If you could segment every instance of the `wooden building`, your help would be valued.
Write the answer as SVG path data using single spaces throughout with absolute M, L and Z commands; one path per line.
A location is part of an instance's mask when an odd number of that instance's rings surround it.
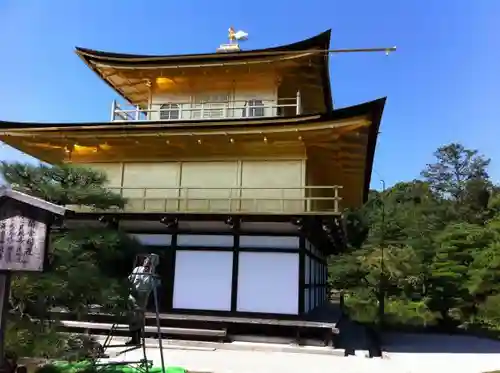
M 345 244 L 342 216 L 344 209 L 360 206 L 367 198 L 377 135 L 385 98 L 340 109 L 333 108 L 329 74 L 330 30 L 309 39 L 283 46 L 252 51 L 225 51 L 207 54 L 152 56 L 113 53 L 77 48 L 76 53 L 95 74 L 119 94 L 123 102 L 112 102 L 111 119 L 96 123 L 22 123 L 0 122 L 0 139 L 13 147 L 51 164 L 70 163 L 89 166 L 108 174 L 109 188 L 129 199 L 124 210 L 96 211 L 83 206 L 71 206 L 74 224 L 99 224 L 103 219 L 124 229 L 161 256 L 160 270 L 163 277 L 162 308 L 166 313 L 264 317 L 282 319 L 302 319 L 326 302 L 327 257 L 341 250 Z

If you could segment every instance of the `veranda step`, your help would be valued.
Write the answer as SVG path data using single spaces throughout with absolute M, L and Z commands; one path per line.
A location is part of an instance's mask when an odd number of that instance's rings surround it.
M 161 334 L 172 335 L 181 335 L 217 337 L 226 337 L 228 332 L 224 329 L 201 329 L 187 328 L 165 327 L 160 327 Z M 113 327 L 113 323 L 102 323 L 92 322 L 76 321 L 62 320 L 61 323 L 65 328 L 109 331 Z M 119 332 L 126 332 L 129 330 L 129 326 L 125 324 L 115 324 L 115 330 Z M 150 334 L 156 334 L 158 330 L 156 326 L 145 326 L 145 333 Z

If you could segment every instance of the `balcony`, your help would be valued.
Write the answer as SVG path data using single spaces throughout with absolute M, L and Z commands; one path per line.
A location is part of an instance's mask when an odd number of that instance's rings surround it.
M 298 92 L 295 98 L 281 98 L 277 100 L 238 100 L 223 102 L 203 102 L 199 103 L 185 102 L 175 102 L 162 104 L 158 103 L 151 104 L 149 109 L 142 109 L 137 106 L 119 104 L 113 100 L 111 111 L 111 122 L 150 121 L 166 121 L 170 122 L 181 121 L 211 120 L 230 119 L 242 119 L 296 116 L 302 114 L 300 92 Z
M 340 186 L 309 186 L 300 188 L 248 188 L 244 187 L 224 188 L 194 188 L 188 187 L 166 188 L 109 188 L 127 199 L 127 205 L 119 212 L 144 213 L 201 213 L 224 214 L 231 213 L 254 214 L 300 214 L 325 215 L 340 214 L 342 210 L 340 204 L 342 199 L 339 195 Z M 79 212 L 91 212 L 97 210 L 84 206 L 67 206 L 72 209 Z

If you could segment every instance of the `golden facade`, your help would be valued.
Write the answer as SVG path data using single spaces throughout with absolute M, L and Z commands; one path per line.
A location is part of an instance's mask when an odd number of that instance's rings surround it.
M 0 122 L 0 139 L 13 147 L 51 164 L 68 163 L 86 165 L 107 173 L 110 187 L 128 198 L 127 212 L 238 212 L 252 214 L 339 214 L 346 208 L 360 206 L 367 197 L 377 134 L 386 98 L 347 108 L 333 110 L 328 68 L 328 51 L 331 33 L 327 32 L 310 39 L 280 47 L 243 52 L 172 56 L 144 56 L 109 53 L 80 48 L 75 51 L 89 67 L 128 103 L 112 103 L 111 120 L 98 123 L 72 123 L 44 124 Z

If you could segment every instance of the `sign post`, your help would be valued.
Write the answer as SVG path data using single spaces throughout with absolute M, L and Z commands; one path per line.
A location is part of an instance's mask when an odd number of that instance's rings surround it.
M 12 272 L 43 272 L 46 266 L 49 242 L 49 231 L 55 216 L 64 216 L 66 209 L 62 207 L 38 198 L 4 187 L 0 187 L 0 313 L 0 369 L 5 366 L 5 353 L 4 348 L 7 317 L 9 309 L 10 281 Z

